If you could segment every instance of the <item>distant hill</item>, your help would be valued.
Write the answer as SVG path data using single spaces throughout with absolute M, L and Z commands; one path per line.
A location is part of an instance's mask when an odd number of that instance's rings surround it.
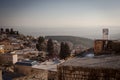
M 111 38 L 116 40 L 120 40 L 120 32 L 119 34 L 115 34 L 111 35 Z
M 69 41 L 73 43 L 75 45 L 79 45 L 79 44 L 84 46 L 87 47 L 92 47 L 93 45 L 93 40 L 86 38 L 81 37 L 69 36 L 46 36 L 45 38 L 47 39 L 52 38 L 50 39 L 56 40 L 60 42 L 65 41 Z

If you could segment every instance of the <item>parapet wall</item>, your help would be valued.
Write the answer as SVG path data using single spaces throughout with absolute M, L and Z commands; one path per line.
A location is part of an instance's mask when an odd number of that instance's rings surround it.
M 114 69 L 100 68 L 96 68 L 98 67 L 94 68 L 96 67 L 92 68 L 82 67 L 77 66 L 79 67 L 75 66 L 74 67 L 72 66 L 59 66 L 58 69 L 58 80 L 120 80 L 120 69 Z

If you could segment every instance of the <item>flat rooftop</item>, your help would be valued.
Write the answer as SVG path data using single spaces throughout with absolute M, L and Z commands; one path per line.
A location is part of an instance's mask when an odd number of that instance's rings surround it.
M 100 56 L 95 56 L 91 58 L 87 57 L 82 58 L 78 57 L 76 57 L 61 64 L 59 65 L 62 66 L 70 66 L 77 67 L 92 68 L 101 68 L 116 69 L 120 69 L 120 55 L 102 55 Z
M 65 62 L 63 61 L 57 62 L 51 61 L 47 61 L 42 63 L 41 63 L 37 65 L 32 66 L 32 68 L 41 69 L 47 70 L 50 71 L 57 71 L 57 67 L 59 64 Z
M 47 64 L 45 63 L 40 64 L 32 66 L 32 68 L 41 69 L 47 70 L 50 71 L 57 71 L 57 64 L 55 64 L 51 62 L 47 62 Z
M 15 65 L 18 65 L 29 66 L 37 65 L 39 63 L 36 61 L 28 60 L 24 60 L 26 61 L 16 62 Z

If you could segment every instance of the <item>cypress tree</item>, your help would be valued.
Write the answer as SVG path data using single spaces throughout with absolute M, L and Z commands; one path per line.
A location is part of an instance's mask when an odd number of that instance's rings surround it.
M 65 59 L 65 55 L 63 54 L 65 54 L 64 49 L 64 42 L 61 42 L 60 51 L 60 56 L 59 54 L 60 58 L 61 59 Z
M 47 48 L 48 54 L 49 56 L 53 56 L 54 52 L 54 45 L 52 39 L 49 39 L 47 43 Z
M 38 51 L 44 51 L 45 50 L 45 46 L 46 46 L 44 43 L 45 40 L 43 36 L 42 38 L 41 35 L 38 39 L 38 43 L 36 45 L 36 49 L 37 47 Z
M 40 44 L 44 42 L 45 38 L 44 40 L 44 37 L 40 36 L 38 39 L 38 43 Z
M 3 27 L 2 29 L 1 27 L 0 32 L 3 33 L 4 31 Z
M 65 58 L 70 56 L 70 48 L 68 44 L 69 43 L 65 43 L 64 48 L 65 54 Z
M 60 56 L 61 59 L 64 59 L 70 56 L 70 48 L 68 44 L 68 43 L 61 42 L 61 43 Z

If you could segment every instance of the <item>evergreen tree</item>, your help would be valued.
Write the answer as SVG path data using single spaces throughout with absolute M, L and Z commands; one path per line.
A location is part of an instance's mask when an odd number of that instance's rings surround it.
M 19 31 L 18 32 L 17 30 L 16 35 L 19 35 Z
M 54 52 L 54 47 L 52 39 L 49 39 L 47 43 L 47 48 L 48 54 L 49 56 L 53 56 Z
M 36 47 L 38 51 L 41 51 L 40 46 L 37 42 Z
M 65 56 L 64 48 L 64 42 L 61 42 L 60 50 L 60 54 L 59 55 L 61 59 L 65 59 L 65 58 L 64 54 Z
M 43 38 L 45 37 L 40 36 L 38 39 L 38 44 L 39 44 L 43 43 L 45 39 Z
M 36 49 L 37 47 L 38 51 L 45 51 L 46 49 L 46 44 L 43 42 L 45 41 L 44 37 L 41 37 L 41 35 L 38 39 L 38 43 L 36 45 Z
M 64 59 L 70 56 L 70 48 L 68 44 L 63 42 L 61 42 L 61 43 L 60 56 L 61 59 Z
M 70 48 L 68 44 L 69 43 L 65 43 L 64 48 L 65 53 L 65 57 L 69 57 L 70 55 Z
M 2 34 L 4 31 L 4 29 L 2 27 L 0 31 Z

